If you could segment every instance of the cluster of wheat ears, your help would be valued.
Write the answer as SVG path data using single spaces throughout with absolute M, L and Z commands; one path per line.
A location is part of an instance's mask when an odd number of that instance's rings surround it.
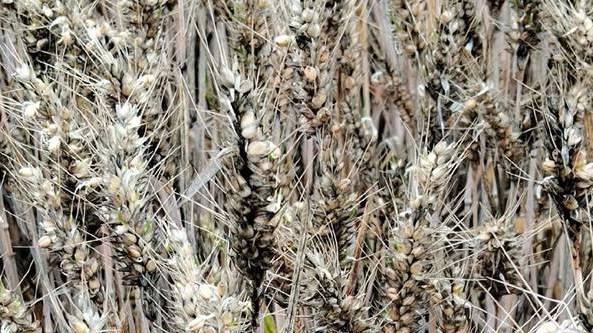
M 0 333 L 197 332 L 340 332 L 447 333 L 494 332 L 581 333 L 593 331 L 593 122 L 593 0 L 0 0 Z

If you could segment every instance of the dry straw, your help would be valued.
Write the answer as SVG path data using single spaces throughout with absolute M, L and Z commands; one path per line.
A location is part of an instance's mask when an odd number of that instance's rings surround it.
M 587 332 L 593 330 L 593 258 L 590 205 L 593 182 L 593 118 L 589 93 L 593 86 L 593 3 L 588 0 L 112 0 L 0 0 L 0 332 L 267 332 L 566 332 Z

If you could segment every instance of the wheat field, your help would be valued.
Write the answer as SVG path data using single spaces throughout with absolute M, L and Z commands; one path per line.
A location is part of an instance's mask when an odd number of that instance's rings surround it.
M 461 333 L 485 332 L 576 333 L 593 332 L 593 14 L 593 0 L 0 0 L 0 333 L 198 332 Z

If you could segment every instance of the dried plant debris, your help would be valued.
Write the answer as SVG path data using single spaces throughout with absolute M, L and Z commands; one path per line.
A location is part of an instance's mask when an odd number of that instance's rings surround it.
M 399 332 L 487 332 L 582 333 L 593 331 L 593 246 L 591 204 L 593 185 L 593 39 L 593 0 L 111 0 L 0 0 L 0 333 L 199 332 Z

